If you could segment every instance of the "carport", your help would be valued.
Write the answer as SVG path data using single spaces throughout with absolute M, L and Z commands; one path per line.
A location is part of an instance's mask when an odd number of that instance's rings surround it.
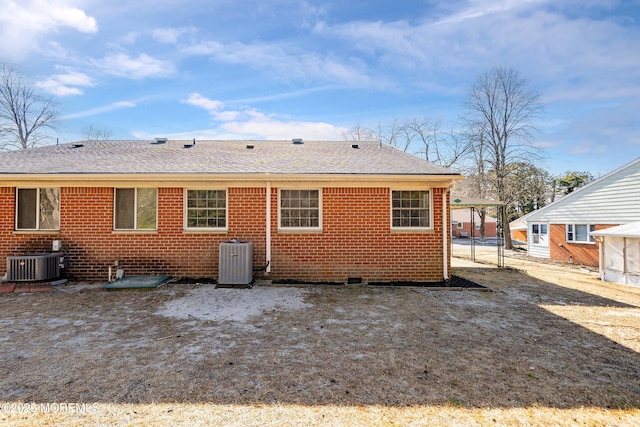
M 599 264 L 600 278 L 605 281 L 631 285 L 640 286 L 640 221 L 627 224 L 591 232 L 590 235 L 599 237 Z
M 450 209 L 470 209 L 471 223 L 471 230 L 475 230 L 475 212 L 480 209 L 490 207 L 496 207 L 503 206 L 504 202 L 487 199 L 465 196 L 455 195 L 451 194 Z M 496 244 L 497 250 L 497 267 L 504 267 L 504 230 L 501 215 L 497 215 L 496 234 L 497 240 Z M 469 235 L 470 243 L 470 254 L 472 261 L 476 262 L 475 251 L 476 236 L 473 232 Z

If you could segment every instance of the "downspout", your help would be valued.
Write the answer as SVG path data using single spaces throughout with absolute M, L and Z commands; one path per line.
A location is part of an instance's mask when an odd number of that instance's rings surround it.
M 443 231 L 443 236 L 442 240 L 443 244 L 443 280 L 445 281 L 449 280 L 448 263 L 448 243 L 447 208 L 447 196 L 450 188 L 446 188 L 442 194 L 442 209 Z
M 266 184 L 266 235 L 266 263 L 265 274 L 268 275 L 271 270 L 271 207 L 271 182 L 268 181 Z

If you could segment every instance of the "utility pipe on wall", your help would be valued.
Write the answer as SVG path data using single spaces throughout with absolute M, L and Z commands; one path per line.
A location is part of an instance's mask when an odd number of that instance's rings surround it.
M 271 207 L 271 182 L 267 182 L 266 185 L 266 263 L 265 274 L 269 274 L 271 270 Z

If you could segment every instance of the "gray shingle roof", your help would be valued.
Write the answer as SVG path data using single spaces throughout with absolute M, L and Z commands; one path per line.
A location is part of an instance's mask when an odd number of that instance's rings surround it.
M 153 141 L 86 141 L 7 152 L 0 152 L 0 177 L 4 174 L 229 174 L 352 174 L 395 175 L 459 175 L 456 172 L 390 147 L 373 142 L 358 142 L 358 148 L 351 148 L 354 143 L 343 141 L 306 141 L 302 144 L 294 144 L 290 141 L 197 141 L 195 147 L 185 148 L 191 141 L 170 141 L 158 144 Z M 252 145 L 252 150 L 246 147 Z

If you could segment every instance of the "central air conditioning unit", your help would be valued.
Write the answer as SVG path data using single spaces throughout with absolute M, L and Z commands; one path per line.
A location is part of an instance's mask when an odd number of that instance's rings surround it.
M 7 257 L 7 281 L 43 281 L 58 278 L 60 275 L 60 254 L 35 254 L 37 255 L 15 256 L 11 256 Z
M 251 285 L 253 282 L 253 246 L 252 242 L 243 242 L 235 240 L 221 243 L 219 249 L 219 270 L 218 285 Z

